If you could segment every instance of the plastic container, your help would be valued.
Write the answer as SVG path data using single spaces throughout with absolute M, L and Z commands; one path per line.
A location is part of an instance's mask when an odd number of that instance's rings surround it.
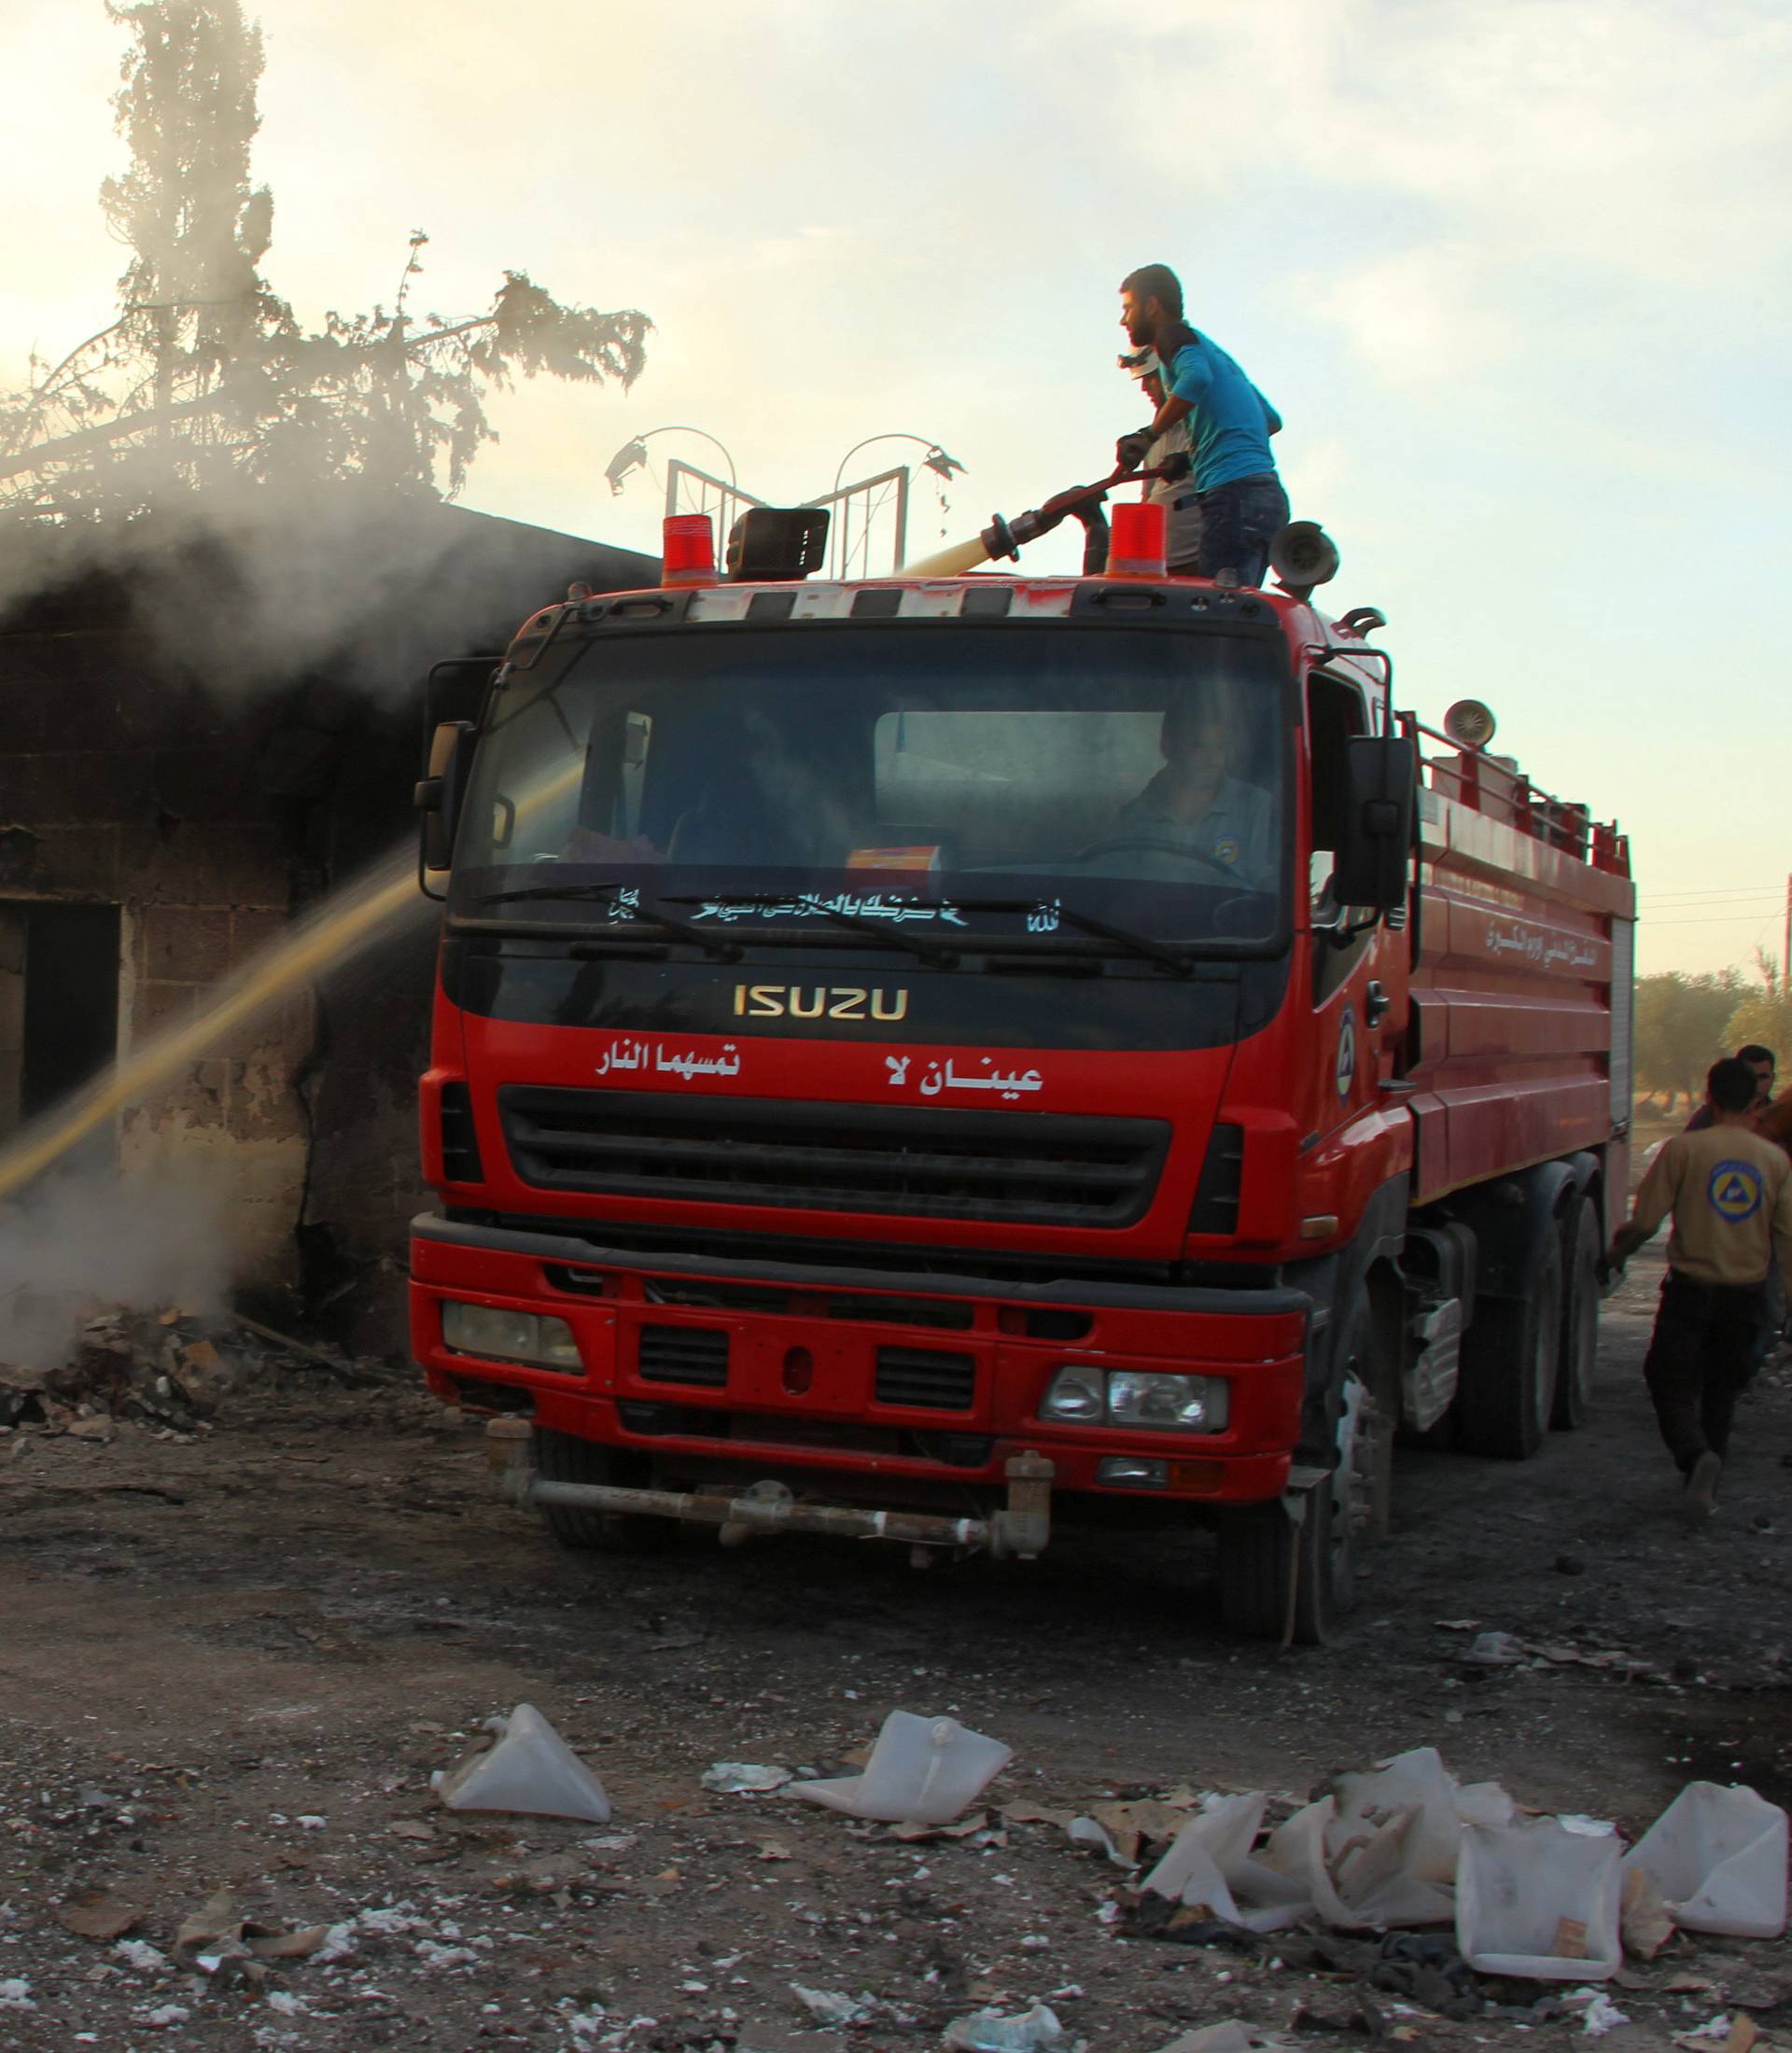
M 1302 1880 L 1253 1852 L 1267 1802 L 1267 1792 L 1210 1798 L 1142 1881 L 1141 1887 L 1188 1906 L 1206 1905 L 1214 1916 L 1259 1932 L 1272 1931 L 1295 1922 L 1313 1908 L 1312 1895 Z
M 1502 1827 L 1513 1817 L 1512 1800 L 1497 1783 L 1460 1786 L 1434 1748 L 1421 1748 L 1393 1757 L 1370 1772 L 1337 1778 L 1337 1814 L 1325 1830 L 1327 1865 L 1337 1894 L 1353 1923 L 1377 1927 L 1419 1925 L 1449 1921 L 1454 1910 L 1454 1887 L 1464 1824 Z
M 1274 1830 L 1258 1859 L 1304 1898 L 1325 1924 L 1344 1929 L 1365 1921 L 1342 1901 L 1334 1886 L 1327 1864 L 1326 1835 L 1336 1817 L 1336 1799 L 1329 1795 L 1297 1810 Z
M 1687 1786 L 1623 1860 L 1624 1875 L 1642 1868 L 1653 1878 L 1674 1922 L 1688 1930 L 1757 1937 L 1778 1937 L 1786 1925 L 1788 1814 L 1746 1787 L 1695 1781 Z
M 999 1741 L 969 1730 L 951 1717 L 929 1718 L 898 1710 L 888 1716 L 862 1773 L 855 1777 L 792 1782 L 787 1793 L 847 1813 L 881 1822 L 945 1824 L 960 1815 L 1013 1756 L 1013 1750 Z
M 1048 2004 L 1035 2003 L 1027 2012 L 1010 2016 L 985 2011 L 951 2021 L 944 2034 L 944 2044 L 957 2053 L 1037 2053 L 1039 2049 L 1054 2045 L 1064 2034 L 1061 2023 Z
M 1566 1830 L 1550 1818 L 1510 1827 L 1468 1826 L 1463 1832 L 1457 1869 L 1455 1911 L 1458 1949 L 1476 1972 L 1533 1979 L 1587 1982 L 1609 1978 L 1619 1968 L 1620 1845 L 1615 1836 L 1593 1837 Z
M 432 1777 L 430 1784 L 448 1809 L 511 1812 L 563 1817 L 604 1824 L 611 1819 L 610 1804 L 600 1783 L 537 1709 L 521 1702 L 509 1718 L 487 1721 L 497 1737 L 495 1745 Z

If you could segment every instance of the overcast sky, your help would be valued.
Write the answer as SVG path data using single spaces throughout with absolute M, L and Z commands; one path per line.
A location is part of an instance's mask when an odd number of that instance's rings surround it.
M 1043 0 L 980 9 L 934 0 L 769 0 L 621 7 L 612 0 L 263 0 L 268 52 L 256 172 L 276 199 L 269 278 L 306 319 L 392 298 L 413 227 L 432 236 L 417 297 L 444 314 L 482 308 L 507 267 L 525 269 L 564 300 L 644 309 L 658 324 L 634 391 L 528 384 L 493 408 L 503 440 L 479 459 L 466 504 L 654 550 L 660 496 L 640 474 L 612 498 L 602 471 L 623 440 L 665 423 L 693 423 L 726 443 L 748 487 L 775 500 L 822 491 L 860 437 L 912 429 L 965 463 L 946 512 L 921 488 L 910 546 L 962 534 L 1105 469 L 1138 401 L 1115 366 L 1118 277 L 1153 258 L 1181 271 L 1194 320 L 1241 360 L 1287 421 L 1277 449 L 1296 513 L 1323 519 L 1344 552 L 1332 604 L 1382 607 L 1402 702 L 1434 722 L 1457 696 L 1488 699 L 1508 748 L 1541 784 L 1629 830 L 1645 908 L 1641 968 L 1708 970 L 1778 945 L 1792 845 L 1784 768 L 1788 522 L 1792 7 L 1761 0 L 1281 0 L 1254 8 L 1232 0 Z M 123 161 L 108 107 L 126 38 L 96 0 L 58 0 L 0 24 L 7 102 L 0 382 L 21 384 L 31 345 L 55 357 L 110 320 L 123 256 L 100 221 L 95 188 Z M 1072 567 L 1068 534 L 1028 552 L 1029 568 Z M 651 451 L 705 462 L 704 444 L 665 436 Z M 886 442 L 851 468 L 903 457 Z

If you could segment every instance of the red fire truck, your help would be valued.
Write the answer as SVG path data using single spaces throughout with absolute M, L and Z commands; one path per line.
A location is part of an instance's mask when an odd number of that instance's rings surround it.
M 424 810 L 426 884 L 446 899 L 431 1061 L 420 1090 L 424 1169 L 441 1202 L 413 1231 L 413 1350 L 441 1399 L 485 1414 L 504 1487 L 569 1544 L 628 1548 L 701 1520 L 728 1539 L 796 1529 L 895 1539 L 917 1553 L 1038 1554 L 1057 1521 L 1213 1526 L 1225 1620 L 1251 1634 L 1322 1641 L 1354 1599 L 1358 1546 L 1385 1518 L 1397 1433 L 1515 1459 L 1587 1417 L 1599 1314 L 1599 1250 L 1625 1197 L 1634 898 L 1625 838 L 1490 752 L 1491 717 L 1465 702 L 1437 733 L 1396 709 L 1376 611 L 1320 612 L 1314 529 L 1263 592 L 1165 576 L 1154 509 L 1120 508 L 1106 572 L 815 579 L 816 516 L 754 511 L 720 580 L 704 533 L 675 532 L 661 589 L 571 597 L 527 621 L 495 674 L 432 677 Z

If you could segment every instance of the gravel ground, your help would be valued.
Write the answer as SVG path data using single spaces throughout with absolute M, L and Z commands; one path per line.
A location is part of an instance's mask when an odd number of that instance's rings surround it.
M 1582 2016 L 1533 2011 L 1541 1985 L 1487 1986 L 1494 2010 L 1444 2018 L 1365 1943 L 1301 1933 L 1239 1946 L 1143 1936 L 1126 1905 L 1127 1877 L 1043 1822 L 1003 1821 L 1003 1806 L 1079 1811 L 1103 1800 L 1261 1788 L 1292 1804 L 1332 1773 L 1433 1744 L 1464 1780 L 1497 1779 L 1524 1805 L 1597 1814 L 1638 1833 L 1689 1777 L 1745 1781 L 1779 1802 L 1792 1793 L 1785 1450 L 1792 1449 L 1792 1376 L 1771 1369 L 1746 1402 L 1718 1516 L 1688 1532 L 1639 1379 L 1659 1264 L 1640 1259 L 1606 1310 L 1597 1419 L 1524 1467 L 1405 1452 L 1396 1473 L 1396 1532 L 1377 1553 L 1344 1642 L 1320 1653 L 1238 1644 L 1219 1632 L 1210 1542 L 1066 1535 L 1041 1562 L 913 1572 L 898 1550 L 792 1538 L 725 1554 L 699 1539 L 651 1557 L 574 1556 L 486 1494 L 480 1435 L 410 1389 L 343 1393 L 306 1375 L 231 1398 L 209 1433 L 176 1439 L 122 1427 L 108 1444 L 20 1428 L 0 1442 L 0 2048 L 192 2047 L 530 2045 L 586 2050 L 935 2046 L 952 2018 L 1048 2003 L 1071 2045 L 1142 2053 L 1226 2016 L 1287 2040 L 1450 2046 L 1584 2037 Z M 722 1758 L 837 1773 L 896 1708 L 953 1714 L 1015 1747 L 981 1834 L 914 1843 L 787 1797 L 715 1795 L 699 1779 Z M 615 1808 L 607 1826 L 447 1812 L 428 1780 L 517 1700 L 537 1704 L 599 1774 Z M 1655 2046 L 1743 2009 L 1792 2043 L 1792 1980 L 1778 1945 L 1683 1938 L 1609 1991 L 1628 2017 L 1607 2046 Z M 177 1928 L 224 1889 L 252 1933 L 329 1932 L 303 1958 L 228 1958 L 211 1977 L 175 1964 Z M 1524 1657 L 1490 1669 L 1463 1658 L 1479 1630 L 1516 1634 Z M 849 2014 L 819 2018 L 792 1985 L 850 1999 Z

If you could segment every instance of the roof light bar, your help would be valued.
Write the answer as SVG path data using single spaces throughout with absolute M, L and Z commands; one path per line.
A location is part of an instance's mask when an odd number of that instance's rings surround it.
M 1131 577 L 1163 579 L 1167 574 L 1166 508 L 1160 501 L 1116 503 L 1112 510 L 1112 530 L 1106 569 L 1107 577 Z
M 718 582 L 714 534 L 708 514 L 670 514 L 664 519 L 662 587 L 708 586 Z

